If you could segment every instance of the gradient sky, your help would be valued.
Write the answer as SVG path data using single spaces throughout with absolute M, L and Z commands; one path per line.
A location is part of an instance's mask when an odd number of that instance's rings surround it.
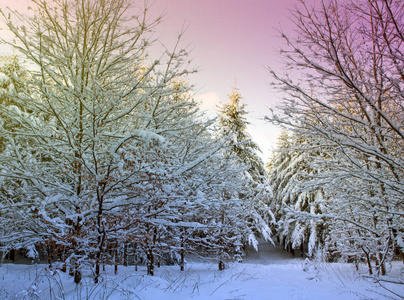
M 251 124 L 248 129 L 254 140 L 261 146 L 266 162 L 270 153 L 270 148 L 274 147 L 280 130 L 261 119 L 269 112 L 268 107 L 273 107 L 280 100 L 269 85 L 271 78 L 267 69 L 268 65 L 277 70 L 281 70 L 279 48 L 285 44 L 279 37 L 278 29 L 292 33 L 293 27 L 289 10 L 296 4 L 297 0 L 156 0 L 150 10 L 154 13 L 164 11 L 164 19 L 159 31 L 163 32 L 163 37 L 172 40 L 185 24 L 187 28 L 184 37 L 184 45 L 191 44 L 191 55 L 194 59 L 194 64 L 201 67 L 199 73 L 191 77 L 191 81 L 197 84 L 198 99 L 204 106 L 213 110 L 218 102 L 227 100 L 227 96 L 236 82 L 246 104 L 249 115 L 248 119 Z M 313 4 L 315 0 L 305 1 Z
M 293 25 L 290 19 L 289 9 L 294 7 L 298 0 L 149 0 L 151 17 L 164 14 L 163 22 L 157 30 L 161 34 L 160 39 L 166 44 L 173 41 L 184 26 L 187 27 L 183 41 L 183 47 L 189 45 L 194 66 L 200 66 L 200 72 L 190 78 L 191 82 L 196 84 L 197 100 L 212 111 L 219 102 L 227 100 L 227 96 L 236 82 L 246 104 L 250 122 L 249 131 L 262 149 L 265 161 L 269 156 L 269 149 L 275 145 L 279 129 L 263 121 L 262 118 L 269 112 L 267 108 L 273 106 L 280 100 L 269 85 L 271 78 L 266 68 L 270 66 L 276 70 L 281 70 L 279 51 L 280 47 L 284 45 L 276 29 L 282 28 L 284 32 L 292 32 Z M 21 8 L 24 12 L 30 0 L 3 0 L 1 6 L 8 5 L 14 8 Z M 316 0 L 306 0 L 306 2 L 312 3 Z

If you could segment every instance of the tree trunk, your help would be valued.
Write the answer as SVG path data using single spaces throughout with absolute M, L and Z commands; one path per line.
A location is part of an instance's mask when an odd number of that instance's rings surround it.
M 79 269 L 78 265 L 75 266 L 74 277 L 74 281 L 76 284 L 80 283 L 82 278 L 82 274 L 80 270 Z
M 380 271 L 381 275 L 386 275 L 386 269 L 383 256 L 380 252 L 378 255 L 378 267 Z
M 134 252 L 135 268 L 136 273 L 138 270 L 138 264 L 139 263 L 138 259 L 139 261 L 138 256 L 138 245 L 139 244 L 135 243 L 134 248 Z
M 146 254 L 147 256 L 147 275 L 154 276 L 154 255 L 152 247 L 149 247 Z
M 52 269 L 52 248 L 49 244 L 47 248 L 48 255 L 48 259 L 47 257 L 49 269 Z
M 365 251 L 362 247 L 362 249 L 365 254 L 367 261 L 368 268 L 369 274 L 369 275 L 373 275 L 372 264 L 371 266 L 371 261 L 370 257 L 369 252 Z
M 117 248 L 118 244 L 116 244 L 116 248 L 114 252 L 114 271 L 116 276 L 118 273 L 118 259 L 119 261 L 118 254 L 118 250 Z
M 103 196 L 100 195 L 102 194 L 100 190 L 101 189 L 97 189 L 98 207 L 97 217 L 98 237 L 97 236 L 98 242 L 98 248 L 96 251 L 96 258 L 95 273 L 94 282 L 98 284 L 98 280 L 100 273 L 100 267 L 103 249 L 106 237 L 105 227 L 104 229 L 102 224 L 103 210 Z
M 184 253 L 185 252 L 184 248 L 184 244 L 182 241 L 181 246 L 182 250 L 181 248 L 180 259 L 180 270 L 183 271 L 184 271 L 185 267 L 184 268 L 185 264 Z
M 223 261 L 221 260 L 220 259 L 218 265 L 219 271 L 223 271 L 225 269 L 225 265 Z
M 65 273 L 67 272 L 67 266 L 65 260 L 66 255 L 65 254 L 65 247 L 60 247 L 62 248 L 58 248 L 58 254 L 59 258 L 62 263 L 61 271 Z
M 99 282 L 100 268 L 100 263 L 98 259 L 96 261 L 95 268 L 95 272 L 94 283 L 98 283 Z
M 123 256 L 123 264 L 126 268 L 128 265 L 128 253 L 127 249 L 128 247 L 127 243 L 124 243 Z

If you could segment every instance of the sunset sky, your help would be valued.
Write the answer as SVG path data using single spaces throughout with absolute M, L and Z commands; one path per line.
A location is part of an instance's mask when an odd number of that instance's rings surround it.
M 284 45 L 276 29 L 282 28 L 285 32 L 292 32 L 293 25 L 290 19 L 289 9 L 294 7 L 298 0 L 150 0 L 150 16 L 164 15 L 163 22 L 157 30 L 161 34 L 160 38 L 165 44 L 174 40 L 183 27 L 187 27 L 182 46 L 189 46 L 193 60 L 193 66 L 200 66 L 200 72 L 190 78 L 192 83 L 196 84 L 197 100 L 203 102 L 203 106 L 212 110 L 221 101 L 227 101 L 227 95 L 236 83 L 246 103 L 251 125 L 248 130 L 252 135 L 254 140 L 260 145 L 264 153 L 264 159 L 267 160 L 270 148 L 274 146 L 279 130 L 265 122 L 261 119 L 268 113 L 268 108 L 273 106 L 280 100 L 269 85 L 271 78 L 267 69 L 268 65 L 276 70 L 281 70 L 279 51 L 280 47 Z M 5 5 L 24 11 L 28 7 L 29 0 L 6 0 L 0 5 L 3 9 Z M 305 0 L 310 4 L 316 0 Z

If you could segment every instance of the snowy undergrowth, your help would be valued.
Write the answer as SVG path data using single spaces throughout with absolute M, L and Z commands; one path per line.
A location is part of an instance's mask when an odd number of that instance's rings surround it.
M 162 299 L 166 300 L 197 299 L 297 299 L 400 299 L 400 295 L 404 295 L 403 286 L 388 284 L 387 289 L 382 287 L 382 283 L 386 287 L 387 282 L 381 282 L 357 272 L 352 265 L 340 263 L 334 264 L 306 261 L 294 259 L 281 264 L 239 263 L 230 264 L 225 271 L 218 271 L 216 264 L 188 262 L 185 272 L 180 272 L 178 266 L 164 266 L 157 269 L 154 277 L 146 276 L 146 269 L 140 266 L 137 272 L 134 267 L 120 267 L 118 275 L 114 275 L 112 267 L 107 266 L 107 270 L 102 275 L 102 279 L 99 284 L 94 284 L 88 269 L 79 285 L 74 284 L 73 278 L 64 272 L 46 270 L 46 265 L 21 265 L 3 264 L 0 268 L 0 298 L 6 300 L 26 299 L 65 300 L 99 299 L 103 300 L 130 299 Z M 391 275 L 386 280 L 392 276 L 400 275 L 402 271 L 401 265 L 395 264 Z
M 303 264 L 303 270 L 309 274 L 309 280 L 325 280 L 333 283 L 336 289 L 345 294 L 350 294 L 359 299 L 404 299 L 404 267 L 402 261 L 395 261 L 387 264 L 388 270 L 388 275 L 384 276 L 372 275 L 368 275 L 367 265 L 363 264 L 358 264 L 357 269 L 353 264 L 339 263 L 328 263 L 317 261 L 311 261 L 306 259 Z

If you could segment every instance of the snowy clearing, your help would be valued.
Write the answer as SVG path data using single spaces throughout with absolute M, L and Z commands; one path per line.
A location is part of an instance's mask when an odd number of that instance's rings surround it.
M 353 265 L 340 263 L 327 264 L 311 262 L 303 259 L 291 258 L 274 248 L 276 250 L 250 254 L 245 263 L 231 263 L 225 271 L 218 271 L 216 263 L 189 262 L 184 272 L 180 271 L 178 266 L 164 266 L 156 269 L 156 275 L 152 277 L 146 275 L 146 267 L 140 266 L 137 272 L 134 266 L 119 268 L 118 275 L 114 275 L 113 267 L 107 266 L 100 283 L 96 285 L 90 276 L 85 276 L 79 285 L 74 284 L 72 277 L 59 271 L 48 272 L 45 265 L 3 264 L 0 268 L 0 291 L 1 299 L 150 299 L 180 300 L 184 299 L 226 299 L 230 300 L 253 299 L 329 299 L 400 299 L 400 295 L 404 295 L 403 285 L 399 286 L 383 285 L 394 291 L 395 295 L 376 283 L 373 279 L 357 273 Z M 389 278 L 393 276 L 398 276 L 403 273 L 402 263 L 396 262 Z

